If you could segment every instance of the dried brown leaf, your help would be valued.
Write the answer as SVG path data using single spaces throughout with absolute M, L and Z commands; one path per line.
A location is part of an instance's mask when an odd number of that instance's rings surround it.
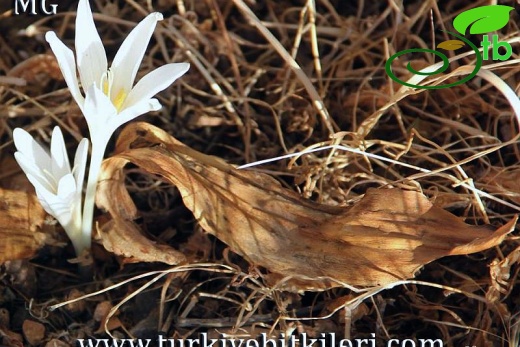
M 38 75 L 47 75 L 54 79 L 63 79 L 63 78 L 56 59 L 52 54 L 37 54 L 23 61 L 14 67 L 8 72 L 7 76 L 12 77 L 20 77 L 30 83 L 38 82 Z
M 46 236 L 41 230 L 45 220 L 46 214 L 35 195 L 29 193 L 3 189 L 0 188 L 0 237 L 2 241 L 0 244 L 0 264 L 10 260 L 30 258 L 45 244 Z
M 104 225 L 98 230 L 101 241 L 103 245 L 107 250 L 123 257 L 123 263 L 148 262 L 161 262 L 172 265 L 182 263 L 186 260 L 185 255 L 166 245 L 158 244 L 147 238 L 143 235 L 135 224 L 131 221 L 116 217 Z
M 491 285 L 486 294 L 486 298 L 491 302 L 497 304 L 502 300 L 509 295 L 512 288 L 516 280 L 516 276 L 511 274 L 512 267 L 520 262 L 520 247 L 516 247 L 512 252 L 502 259 L 494 259 L 489 266 L 491 281 Z
M 291 277 L 298 282 L 287 283 L 285 289 L 294 290 L 327 288 L 342 283 L 361 286 L 384 285 L 400 279 L 411 278 L 425 264 L 444 256 L 477 252 L 499 244 L 515 225 L 516 218 L 494 232 L 490 228 L 470 226 L 443 209 L 433 206 L 425 196 L 416 192 L 396 189 L 369 190 L 363 199 L 351 208 L 332 207 L 305 200 L 294 192 L 284 188 L 270 176 L 252 171 L 241 171 L 217 158 L 202 154 L 184 145 L 160 129 L 145 123 L 135 123 L 126 127 L 119 137 L 115 156 L 104 161 L 97 202 L 116 219 L 131 219 L 136 215 L 136 209 L 124 186 L 123 168 L 129 161 L 147 172 L 161 176 L 179 189 L 186 207 L 190 209 L 203 228 L 227 244 L 234 252 L 282 277 Z

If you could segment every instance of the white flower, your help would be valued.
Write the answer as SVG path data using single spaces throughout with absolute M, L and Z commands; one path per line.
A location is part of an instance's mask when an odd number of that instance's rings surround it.
M 79 106 L 87 121 L 93 144 L 97 141 L 107 141 L 116 128 L 142 114 L 160 109 L 161 105 L 153 96 L 166 88 L 189 69 L 189 63 L 173 63 L 162 66 L 147 74 L 134 87 L 134 80 L 148 44 L 158 21 L 163 20 L 162 13 L 152 13 L 140 22 L 130 33 L 120 47 L 109 70 L 107 63 L 107 59 L 104 47 L 96 29 L 88 0 L 79 0 L 77 12 L 75 43 L 77 63 L 77 68 L 84 95 L 82 94 L 76 73 L 76 65 L 73 52 L 60 41 L 54 32 L 47 32 L 46 37 L 57 59 L 65 80 L 75 100 Z
M 45 211 L 57 219 L 64 228 L 73 243 L 78 255 L 82 253 L 83 249 L 90 247 L 90 234 L 87 241 L 86 236 L 82 236 L 81 229 L 82 218 L 81 213 L 82 190 L 88 149 L 88 139 L 82 139 L 76 151 L 73 168 L 71 169 L 62 133 L 59 127 L 55 127 L 52 134 L 50 153 L 42 148 L 29 133 L 20 128 L 14 129 L 13 136 L 16 149 L 15 158 L 22 169 L 34 187 L 38 198 Z
M 82 223 L 80 233 L 84 242 L 80 247 L 90 247 L 96 186 L 106 146 L 113 132 L 121 125 L 146 112 L 159 110 L 161 105 L 153 96 L 166 88 L 190 69 L 188 63 L 167 64 L 152 71 L 142 78 L 134 85 L 139 66 L 158 21 L 164 19 L 160 13 L 152 13 L 142 20 L 128 35 L 117 52 L 110 68 L 108 68 L 106 53 L 98 32 L 97 32 L 88 0 L 80 0 L 77 9 L 75 43 L 76 55 L 58 39 L 54 32 L 47 32 L 46 37 L 55 55 L 70 92 L 77 103 L 86 119 L 90 134 L 92 146 L 89 171 L 82 214 L 78 212 L 72 218 L 75 224 L 78 219 Z M 64 196 L 65 192 L 59 190 L 60 186 L 56 184 L 53 196 Z M 42 188 L 44 175 L 39 174 L 38 179 L 33 178 Z M 65 215 L 58 213 L 67 205 L 61 206 L 55 201 L 55 209 L 60 208 L 56 217 Z M 50 195 L 42 200 L 49 205 Z M 69 188 L 73 187 L 71 182 L 65 185 Z M 65 175 L 59 178 L 65 180 Z M 79 181 L 75 181 L 76 187 Z M 48 186 L 46 192 L 50 191 Z

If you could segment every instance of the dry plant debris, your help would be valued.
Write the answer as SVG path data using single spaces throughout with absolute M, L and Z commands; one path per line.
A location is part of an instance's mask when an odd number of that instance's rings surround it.
M 18 191 L 0 189 L 0 237 L 3 241 L 0 245 L 0 263 L 13 260 L 30 258 L 36 255 L 37 251 L 42 248 L 50 236 L 44 233 L 44 226 L 46 219 L 46 214 L 36 198 L 34 194 Z
M 411 195 L 426 212 L 453 221 L 467 231 L 441 254 L 480 252 L 468 256 L 430 257 L 418 260 L 398 277 L 407 277 L 428 261 L 416 278 L 381 287 L 353 288 L 341 286 L 317 292 L 293 293 L 271 286 L 266 269 L 250 267 L 251 256 L 231 239 L 228 246 L 212 235 L 217 229 L 210 218 L 200 219 L 210 208 L 191 212 L 185 195 L 171 184 L 144 172 L 151 169 L 130 165 L 120 174 L 137 210 L 111 212 L 120 219 L 97 212 L 99 233 L 131 228 L 149 254 L 128 259 L 126 240 L 111 242 L 124 257 L 118 257 L 101 246 L 105 239 L 94 246 L 95 279 L 85 280 L 78 277 L 72 247 L 63 247 L 64 238 L 49 239 L 41 210 L 28 202 L 34 200 L 18 167 L 13 164 L 12 128 L 22 127 L 47 144 L 53 127 L 59 124 L 71 149 L 88 130 L 64 83 L 43 34 L 51 29 L 63 37 L 73 37 L 76 0 L 59 1 L 57 16 L 14 16 L 11 2 L 0 3 L 0 187 L 15 200 L 17 206 L 34 206 L 17 212 L 1 210 L 0 219 L 14 224 L 2 229 L 3 263 L 0 275 L 0 337 L 2 345 L 72 346 L 79 338 L 106 338 L 105 327 L 115 337 L 156 338 L 160 332 L 169 337 L 189 337 L 205 331 L 212 336 L 257 336 L 261 331 L 273 336 L 305 332 L 313 336 L 331 332 L 343 337 L 370 337 L 374 332 L 378 346 L 393 338 L 441 338 L 446 346 L 517 346 L 520 334 L 519 231 L 508 234 L 499 246 L 479 251 L 499 242 L 509 230 L 518 211 L 519 127 L 506 97 L 479 76 L 457 87 L 433 91 L 405 91 L 385 74 L 384 63 L 393 53 L 413 47 L 433 47 L 450 38 L 438 29 L 449 29 L 454 16 L 483 2 L 435 1 L 378 2 L 327 0 L 311 1 L 131 0 L 91 2 L 108 55 L 113 56 L 125 33 L 151 11 L 161 11 L 165 18 L 156 31 L 138 76 L 168 62 L 189 61 L 193 68 L 182 81 L 159 96 L 164 109 L 141 118 L 179 140 L 196 160 L 171 152 L 164 142 L 134 144 L 126 153 L 155 153 L 165 159 L 165 153 L 193 166 L 168 175 L 186 175 L 187 170 L 222 168 L 230 177 L 259 177 L 247 189 L 263 184 L 292 198 L 300 210 L 320 218 L 358 209 L 386 189 Z M 380 157 L 371 157 L 337 149 L 310 153 L 293 159 L 273 162 L 250 171 L 235 171 L 231 166 L 300 151 L 320 145 L 343 146 Z M 515 91 L 519 88 L 518 42 L 509 61 L 484 63 L 484 67 L 498 75 Z M 513 11 L 506 27 L 497 32 L 502 40 L 517 40 L 519 15 Z M 27 336 L 23 322 L 42 323 L 45 336 Z M 434 63 L 429 56 L 415 55 L 409 59 L 416 68 Z M 478 247 L 469 233 L 496 235 Z M 471 54 L 453 63 L 452 70 L 474 63 Z M 70 299 L 80 302 L 50 312 L 47 308 Z M 397 73 L 408 78 L 405 59 L 396 62 Z M 17 250 L 9 240 L 23 235 L 23 249 Z M 469 249 L 457 248 L 458 242 L 470 244 Z M 477 43 L 483 38 L 469 34 L 469 39 Z M 177 265 L 167 267 L 150 259 Z M 336 239 L 337 229 L 327 231 Z M 361 273 L 344 275 L 364 278 Z M 139 219 L 129 221 L 135 211 Z
M 441 208 L 434 206 L 421 193 L 396 189 L 368 190 L 364 198 L 351 207 L 344 208 L 315 203 L 299 196 L 291 190 L 284 188 L 269 175 L 254 172 L 240 171 L 216 158 L 194 151 L 160 129 L 145 123 L 132 123 L 121 132 L 113 156 L 104 161 L 97 198 L 98 205 L 111 213 L 114 222 L 101 229 L 99 237 L 106 248 L 120 255 L 146 261 L 155 261 L 148 255 L 165 253 L 136 236 L 135 227 L 128 221 L 137 218 L 137 210 L 126 189 L 123 168 L 129 163 L 134 164 L 145 172 L 157 175 L 178 188 L 185 204 L 205 230 L 230 246 L 231 250 L 243 256 L 253 265 L 267 268 L 282 284 L 267 280 L 269 285 L 282 289 L 296 291 L 326 289 L 343 284 L 362 287 L 387 285 L 399 280 L 411 278 L 424 265 L 443 256 L 474 253 L 499 245 L 516 224 L 516 217 L 493 233 L 487 229 L 468 225 Z M 179 254 L 174 264 L 184 262 L 185 258 Z

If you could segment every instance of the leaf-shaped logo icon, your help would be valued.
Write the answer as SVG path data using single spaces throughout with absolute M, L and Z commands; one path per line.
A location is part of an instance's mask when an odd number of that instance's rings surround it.
M 466 45 L 465 44 L 463 41 L 457 40 L 448 40 L 438 44 L 436 47 L 442 49 L 450 51 L 454 51 Z
M 488 5 L 474 8 L 463 12 L 453 19 L 453 25 L 456 30 L 463 35 L 465 35 L 467 28 L 470 27 L 469 34 L 485 34 L 503 28 L 509 20 L 509 12 L 515 8 L 503 5 Z

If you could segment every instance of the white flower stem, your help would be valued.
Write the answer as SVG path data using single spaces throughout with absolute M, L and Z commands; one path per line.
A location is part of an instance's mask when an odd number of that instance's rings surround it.
M 90 249 L 90 244 L 86 244 L 81 232 L 81 219 L 72 218 L 67 225 L 59 221 L 62 226 L 71 240 L 75 250 L 77 256 L 79 256 L 86 250 Z M 81 209 L 81 206 L 78 208 Z
M 91 238 L 93 221 L 96 189 L 102 162 L 107 143 L 107 140 L 101 141 L 92 141 L 92 149 L 89 172 L 88 177 L 85 198 L 83 209 L 82 236 L 87 249 L 90 249 L 91 245 Z

